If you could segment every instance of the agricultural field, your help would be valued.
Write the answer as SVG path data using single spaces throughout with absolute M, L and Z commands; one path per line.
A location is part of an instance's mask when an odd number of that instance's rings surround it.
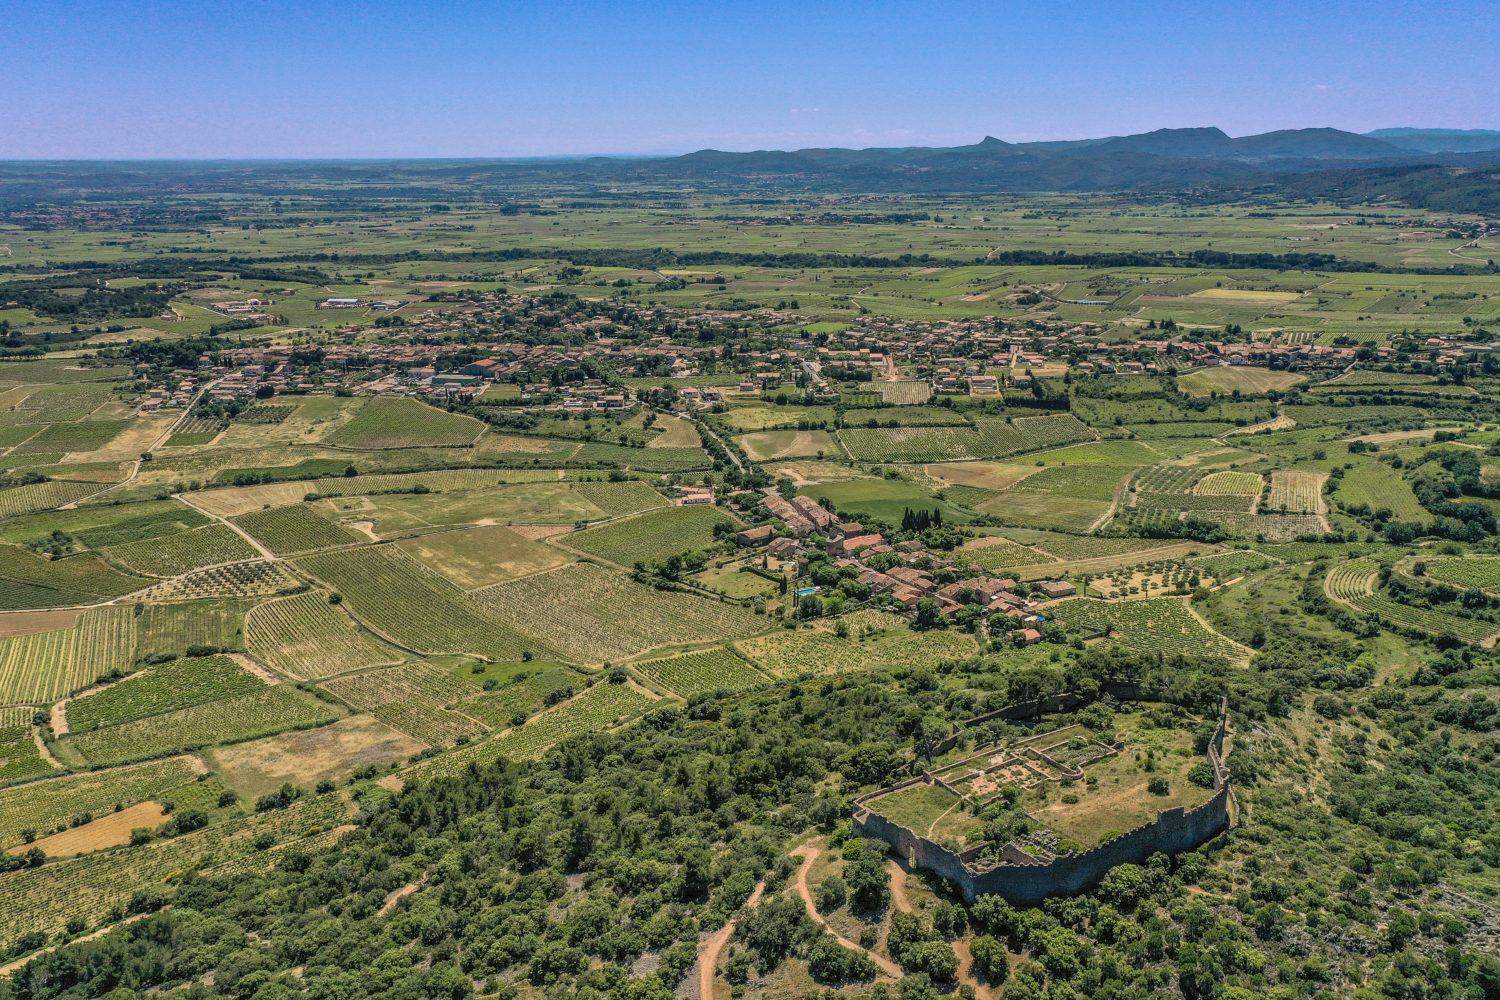
M 887 462 L 940 462 L 965 458 L 995 458 L 1095 439 L 1095 433 L 1071 414 L 1039 417 L 1020 417 L 1010 421 L 994 418 L 976 418 L 974 426 L 941 426 L 878 428 L 845 428 L 836 433 L 850 457 L 860 461 Z
M 459 774 L 471 764 L 481 766 L 503 756 L 516 761 L 535 760 L 557 742 L 582 733 L 602 731 L 624 723 L 642 714 L 657 702 L 652 695 L 629 683 L 615 684 L 600 679 L 578 695 L 530 718 L 525 724 L 504 733 L 417 764 L 406 772 L 409 776 L 426 779 Z
M 471 417 L 448 413 L 412 399 L 397 397 L 377 397 L 368 401 L 353 418 L 338 428 L 325 439 L 326 443 L 359 450 L 430 447 L 459 447 L 472 445 L 484 430 L 485 425 Z
M 1376 462 L 1361 462 L 1344 472 L 1333 495 L 1339 504 L 1346 508 L 1362 505 L 1373 511 L 1386 509 L 1396 521 L 1421 522 L 1430 517 L 1412 491 L 1411 484 L 1399 471 L 1384 463 Z
M 586 683 L 577 671 L 555 664 L 543 664 L 533 661 L 503 678 L 494 678 L 496 684 L 490 688 L 487 677 L 483 683 L 488 689 L 457 702 L 457 707 L 465 714 L 493 728 L 502 729 L 515 725 L 518 717 L 523 721 L 545 707 L 569 697 Z
M 313 680 L 372 665 L 395 662 L 402 658 L 401 652 L 357 627 L 344 610 L 329 603 L 329 593 L 316 591 L 274 600 L 256 606 L 245 616 L 244 643 L 247 650 L 259 660 L 289 676 L 303 680 Z
M 660 590 L 633 582 L 628 576 L 591 563 L 577 563 L 474 592 L 474 601 L 492 617 L 536 635 L 578 662 L 593 664 L 634 655 L 656 646 L 747 635 L 768 627 L 767 620 L 739 604 L 715 600 L 680 591 Z
M 968 659 L 978 652 L 974 636 L 953 631 L 910 632 L 901 618 L 878 612 L 859 611 L 842 619 L 850 634 L 844 639 L 835 633 L 837 622 L 823 621 L 792 631 L 780 631 L 734 643 L 739 652 L 774 676 L 782 678 L 811 674 L 830 674 L 880 667 L 909 667 L 931 664 L 943 659 Z
M 733 652 L 722 646 L 680 655 L 639 661 L 632 664 L 632 668 L 653 683 L 683 697 L 719 689 L 744 689 L 770 683 L 770 679 Z
M 131 610 L 124 607 L 105 607 L 85 610 L 71 627 L 0 637 L 0 704 L 21 703 L 49 703 L 92 684 L 100 678 L 130 668 L 135 642 L 135 629 Z
M 260 553 L 229 526 L 216 523 L 199 528 L 151 539 L 112 546 L 102 551 L 108 558 L 134 572 L 159 577 L 172 577 L 210 566 L 259 558 Z
M 0 792 L 0 851 L 22 843 L 22 830 L 45 832 L 67 826 L 72 819 L 83 814 L 100 815 L 111 811 L 118 805 L 128 805 L 162 796 L 164 792 L 195 779 L 201 769 L 191 757 L 179 756 L 126 767 L 62 777 Z
M 309 728 L 338 719 L 344 712 L 288 684 L 263 685 L 258 690 L 80 734 L 66 736 L 59 742 L 95 766 L 132 762 L 209 746 L 239 742 L 294 729 Z
M 527 538 L 504 526 L 490 525 L 460 530 L 435 532 L 401 540 L 396 545 L 464 590 L 474 590 L 517 577 L 552 569 L 572 561 L 572 556 L 557 549 Z
M 702 505 L 670 508 L 652 511 L 569 534 L 563 539 L 568 546 L 627 567 L 706 547 L 715 541 L 714 528 L 719 525 L 738 526 L 739 522 L 716 507 Z
M 457 674 L 421 661 L 414 661 L 395 666 L 342 676 L 323 683 L 324 688 L 357 708 L 367 710 L 388 725 L 428 745 L 443 745 L 483 733 L 486 727 L 473 717 L 445 707 L 479 693 L 478 686 Z
M 980 504 L 978 509 L 1005 524 L 1034 528 L 1085 533 L 1096 527 L 1111 510 L 1115 494 L 1131 471 L 1129 467 L 1088 464 L 1073 466 L 1047 466 L 999 495 Z
M 178 659 L 147 668 L 95 693 L 70 699 L 67 709 L 68 733 L 76 735 L 262 689 L 266 684 L 226 655 Z
M 1435 581 L 1459 587 L 1483 590 L 1490 593 L 1500 593 L 1500 558 L 1478 556 L 1469 558 L 1447 557 L 1427 557 L 1423 559 L 1426 576 Z
M 858 478 L 835 482 L 822 483 L 802 488 L 799 492 L 820 501 L 828 500 L 836 511 L 859 517 L 876 517 L 899 524 L 906 510 L 940 511 L 946 522 L 968 521 L 972 515 L 952 502 L 937 499 L 933 491 L 917 483 L 899 479 Z
M 305 589 L 307 585 L 282 563 L 260 561 L 239 563 L 196 571 L 158 583 L 141 592 L 140 599 L 152 601 L 187 601 L 218 598 L 250 598 L 275 596 Z
M 224 783 L 249 801 L 289 783 L 297 787 L 311 787 L 322 781 L 346 782 L 354 770 L 372 765 L 383 769 L 424 749 L 424 744 L 389 727 L 371 716 L 355 715 L 316 728 L 300 730 L 204 751 L 204 755 Z
M 1138 652 L 1220 656 L 1235 662 L 1243 662 L 1252 651 L 1213 630 L 1191 611 L 1186 601 L 1180 598 L 1159 598 L 1108 602 L 1074 598 L 1046 605 L 1045 613 L 1066 623 L 1109 631 L 1109 641 Z
M 494 660 L 519 660 L 524 653 L 546 656 L 551 648 L 545 641 L 483 613 L 482 605 L 470 601 L 463 591 L 393 546 L 385 545 L 332 551 L 299 558 L 297 564 L 343 597 L 357 620 L 393 643 L 420 652 L 455 652 L 476 654 Z
M 53 767 L 41 757 L 35 740 L 30 722 L 19 722 L 15 719 L 6 718 L 0 726 L 0 786 L 29 781 L 53 773 Z
M 1248 395 L 1274 391 L 1281 392 L 1306 381 L 1306 377 L 1295 373 L 1245 366 L 1222 366 L 1200 369 L 1177 377 L 1177 385 L 1181 391 L 1196 396 L 1207 396 L 1213 393 L 1228 395 L 1236 391 Z M 1210 290 L 1221 294 L 1237 290 L 1228 289 L 1220 290 Z M 1202 296 L 1207 292 L 1195 293 Z M 1258 293 L 1263 295 L 1277 293 Z
M 278 555 L 289 554 L 349 544 L 366 540 L 365 536 L 358 534 L 315 514 L 305 505 L 294 505 L 241 515 L 232 519 L 233 523 Z
M 99 603 L 146 586 L 150 580 L 121 572 L 91 553 L 80 553 L 57 559 L 44 558 L 12 546 L 0 545 L 0 610 L 15 610 Z
M 1277 471 L 1272 473 L 1269 494 L 1261 506 L 1263 512 L 1277 511 L 1285 513 L 1297 513 L 1314 514 L 1321 510 L 1323 484 L 1327 479 L 1326 474 L 1310 471 Z
M 1227 471 L 1209 473 L 1196 483 L 1193 491 L 1198 495 L 1236 495 L 1253 496 L 1261 493 L 1262 481 L 1260 475 L 1254 473 Z

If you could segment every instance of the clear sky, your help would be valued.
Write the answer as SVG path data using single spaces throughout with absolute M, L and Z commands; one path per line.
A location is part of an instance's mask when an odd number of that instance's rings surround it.
M 742 2 L 371 0 L 363 2 L 0 0 L 0 158 L 474 157 L 683 152 L 706 147 L 735 150 L 816 146 L 947 145 L 973 142 L 988 134 L 1014 141 L 1123 134 L 1165 127 L 1216 125 L 1235 136 L 1288 127 L 1331 126 L 1357 131 L 1392 126 L 1500 128 L 1500 4 L 1493 0 L 1304 0 L 928 2 Z

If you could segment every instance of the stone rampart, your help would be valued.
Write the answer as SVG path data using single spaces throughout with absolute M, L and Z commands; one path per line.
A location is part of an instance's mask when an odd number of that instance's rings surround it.
M 1227 700 L 1222 700 L 1216 728 L 1206 753 L 1215 770 L 1215 794 L 1206 802 L 1187 811 L 1181 807 L 1158 811 L 1156 819 L 1089 849 L 1044 860 L 1033 857 L 1013 844 L 1004 845 L 998 859 L 977 858 L 977 848 L 957 853 L 871 810 L 868 801 L 886 793 L 929 781 L 927 774 L 855 799 L 854 828 L 856 835 L 879 838 L 915 867 L 928 868 L 957 885 L 967 901 L 986 894 L 998 894 L 1015 903 L 1035 904 L 1050 896 L 1077 893 L 1096 886 L 1111 868 L 1125 863 L 1141 863 L 1155 853 L 1176 854 L 1196 847 L 1229 828 L 1229 803 L 1232 791 L 1222 752 L 1227 723 Z M 991 712 L 984 719 L 1004 717 Z

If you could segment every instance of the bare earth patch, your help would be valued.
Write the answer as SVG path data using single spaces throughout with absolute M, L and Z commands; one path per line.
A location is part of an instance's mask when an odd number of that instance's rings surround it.
M 535 540 L 569 532 L 573 527 L 566 525 L 512 525 L 509 530 L 526 538 Z M 494 519 L 489 519 L 492 524 Z
M 0 614 L 0 637 L 23 635 L 72 627 L 76 623 L 81 612 L 77 610 L 57 610 L 53 611 L 35 611 L 13 612 Z
M 355 715 L 316 729 L 284 734 L 216 749 L 208 753 L 227 783 L 249 799 L 273 790 L 288 781 L 296 785 L 311 786 L 324 779 L 336 780 L 347 778 L 356 768 L 369 764 L 380 766 L 408 758 L 426 746 L 367 715 Z

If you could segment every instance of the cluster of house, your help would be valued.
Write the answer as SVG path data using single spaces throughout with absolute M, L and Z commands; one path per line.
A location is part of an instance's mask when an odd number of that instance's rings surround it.
M 1030 644 L 1043 638 L 1036 626 L 1041 620 L 1029 600 L 1016 593 L 1017 580 L 980 576 L 940 585 L 919 563 L 947 568 L 954 564 L 951 557 L 929 551 L 918 539 L 891 544 L 879 533 L 867 532 L 861 523 L 841 521 L 810 497 L 796 496 L 789 500 L 771 491 L 760 504 L 793 535 L 781 535 L 771 523 L 740 531 L 735 538 L 740 547 L 766 546 L 761 555 L 763 567 L 775 571 L 806 572 L 812 556 L 810 536 L 815 533 L 827 539 L 826 550 L 836 568 L 854 568 L 856 581 L 868 587 L 873 596 L 889 594 L 894 603 L 913 610 L 922 599 L 935 598 L 942 614 L 950 618 L 973 603 L 982 606 L 986 617 L 1004 616 L 1011 631 Z M 1067 581 L 1047 580 L 1031 585 L 1033 590 L 1048 600 L 1075 595 L 1076 587 Z M 878 569 L 868 563 L 874 556 L 892 553 L 901 564 Z

